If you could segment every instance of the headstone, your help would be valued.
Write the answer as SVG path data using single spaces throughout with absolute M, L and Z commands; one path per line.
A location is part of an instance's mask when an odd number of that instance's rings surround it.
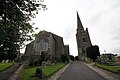
M 46 67 L 46 62 L 44 60 L 42 63 L 43 68 L 44 67 Z
M 9 59 L 8 59 L 4 62 L 8 63 L 9 61 Z
M 11 61 L 14 62 L 14 61 L 15 60 Z
M 2 60 L 2 63 L 6 62 L 4 61 L 6 60 Z

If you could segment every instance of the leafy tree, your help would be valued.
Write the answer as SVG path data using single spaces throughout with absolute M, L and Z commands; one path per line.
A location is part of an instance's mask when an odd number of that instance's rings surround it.
M 86 50 L 87 56 L 88 58 L 93 59 L 94 62 L 97 58 L 97 56 L 100 56 L 99 47 L 95 45 L 95 46 L 88 47 Z
M 75 59 L 78 60 L 78 56 L 75 56 Z
M 63 63 L 64 62 L 65 64 L 65 62 L 69 62 L 69 59 L 67 55 L 61 55 L 61 59 Z
M 75 59 L 76 58 L 72 55 L 70 55 L 70 58 L 73 62 Z
M 4 56 L 2 60 L 8 58 L 6 59 L 14 60 L 17 54 L 20 53 L 20 48 L 23 48 L 23 44 L 24 45 L 26 41 L 32 40 L 31 34 L 29 34 L 33 32 L 33 28 L 29 23 L 30 19 L 35 17 L 35 14 L 37 14 L 39 9 L 40 9 L 40 5 L 42 5 L 45 10 L 46 8 L 46 6 L 39 3 L 38 1 L 34 0 L 0 0 L 0 38 L 1 36 L 0 41 L 0 57 Z M 11 56 L 15 56 L 13 57 L 11 59 Z M 8 56 L 5 56 L 6 55 Z

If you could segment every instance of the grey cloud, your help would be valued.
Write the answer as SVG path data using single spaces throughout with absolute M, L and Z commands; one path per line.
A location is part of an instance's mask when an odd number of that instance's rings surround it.
M 75 32 L 74 28 L 70 27 L 69 27 L 65 29 L 64 33 L 64 37 L 67 39 L 69 39 L 73 37 L 74 36 L 75 36 L 74 32 Z

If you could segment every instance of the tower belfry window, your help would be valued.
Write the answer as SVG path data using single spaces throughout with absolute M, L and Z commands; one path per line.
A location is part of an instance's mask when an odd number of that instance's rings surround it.
M 83 38 L 83 42 L 86 42 L 85 38 Z

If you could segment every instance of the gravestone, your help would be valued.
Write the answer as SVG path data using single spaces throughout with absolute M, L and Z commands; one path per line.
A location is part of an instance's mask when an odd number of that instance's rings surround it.
M 2 60 L 2 63 L 6 62 L 4 61 L 6 60 Z
M 9 61 L 9 59 L 8 59 L 4 62 L 8 63 Z

